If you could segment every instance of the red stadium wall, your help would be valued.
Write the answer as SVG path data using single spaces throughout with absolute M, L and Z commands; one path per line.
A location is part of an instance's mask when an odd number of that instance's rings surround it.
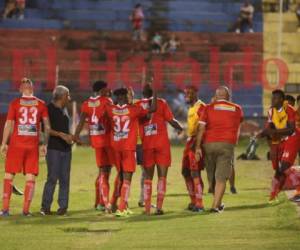
M 144 43 L 142 53 L 131 54 L 132 43 L 129 32 L 106 32 L 59 30 L 11 30 L 1 29 L 0 34 L 0 47 L 5 49 L 0 50 L 0 82 L 7 81 L 17 83 L 21 77 L 25 75 L 33 79 L 37 82 L 48 83 L 42 86 L 51 90 L 56 81 L 57 65 L 59 66 L 58 80 L 74 89 L 86 90 L 90 82 L 100 78 L 105 79 L 115 86 L 122 84 L 139 86 L 144 71 L 154 77 L 154 81 L 158 88 L 163 88 L 165 83 L 175 83 L 179 89 L 185 82 L 191 82 L 195 84 L 217 84 L 221 82 L 225 82 L 240 88 L 244 85 L 261 84 L 261 68 L 263 60 L 263 41 L 261 33 L 236 35 L 232 33 L 209 33 L 177 32 L 176 34 L 183 46 L 175 55 L 154 55 L 149 52 L 149 44 Z

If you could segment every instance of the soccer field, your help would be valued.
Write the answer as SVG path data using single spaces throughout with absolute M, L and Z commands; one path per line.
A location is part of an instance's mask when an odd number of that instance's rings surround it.
M 300 249 L 299 241 L 300 223 L 294 204 L 288 201 L 284 193 L 280 195 L 280 204 L 273 206 L 267 205 L 268 194 L 272 172 L 270 162 L 264 161 L 236 161 L 238 195 L 232 195 L 227 191 L 225 198 L 226 210 L 221 214 L 196 214 L 185 210 L 189 200 L 180 171 L 181 156 L 183 148 L 175 145 L 172 149 L 173 165 L 169 173 L 167 194 L 164 207 L 166 214 L 158 217 L 142 215 L 142 209 L 137 207 L 140 170 L 134 176 L 129 205 L 135 214 L 128 218 L 116 218 L 111 215 L 99 213 L 93 209 L 94 197 L 94 181 L 97 171 L 92 150 L 85 148 L 77 148 L 74 153 L 71 176 L 71 187 L 69 215 L 65 217 L 49 216 L 43 217 L 38 214 L 40 207 L 41 195 L 46 173 L 45 162 L 41 164 L 41 173 L 38 179 L 32 210 L 35 216 L 30 218 L 20 216 L 22 205 L 22 197 L 12 196 L 11 211 L 13 215 L 9 218 L 0 218 L 0 250 L 13 249 L 40 249 L 44 250 L 51 249 L 178 249 L 281 249 Z M 207 194 L 207 184 L 204 197 L 205 206 L 209 208 L 211 204 L 211 195 Z M 19 187 L 23 187 L 23 176 L 18 176 L 15 181 Z M 258 150 L 259 155 L 264 159 L 266 148 L 261 146 Z M 3 161 L 1 161 L 1 176 L 3 176 Z M 239 147 L 236 156 L 244 148 Z M 58 207 L 54 202 L 53 211 Z

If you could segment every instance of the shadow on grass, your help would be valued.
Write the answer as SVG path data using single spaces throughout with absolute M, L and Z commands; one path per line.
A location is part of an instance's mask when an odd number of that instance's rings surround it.
M 256 204 L 252 205 L 244 205 L 231 207 L 227 207 L 226 206 L 225 211 L 230 211 L 247 210 L 252 210 L 257 209 L 268 208 L 278 206 L 283 203 L 285 202 L 283 201 L 279 201 L 281 202 L 271 205 L 267 203 Z
M 66 233 L 91 233 L 104 234 L 108 234 L 118 232 L 122 230 L 120 229 L 90 229 L 86 227 L 68 227 L 64 228 L 61 228 L 59 229 Z

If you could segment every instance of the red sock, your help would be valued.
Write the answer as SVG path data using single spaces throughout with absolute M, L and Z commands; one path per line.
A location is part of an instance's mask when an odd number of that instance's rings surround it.
M 100 187 L 101 195 L 103 202 L 106 208 L 108 206 L 109 202 L 109 173 L 103 172 L 105 173 L 101 173 L 100 178 Z
M 118 197 L 119 199 L 121 186 L 120 176 L 118 173 L 117 175 L 114 182 L 114 188 L 112 196 L 110 202 L 110 204 L 116 204 Z
M 12 180 L 8 179 L 4 179 L 3 186 L 3 205 L 2 209 L 3 211 L 7 211 L 9 210 L 10 200 L 12 192 Z
M 160 177 L 157 184 L 157 209 L 161 210 L 163 205 L 164 197 L 165 199 L 166 187 L 166 178 L 164 177 Z
M 28 213 L 29 211 L 30 205 L 34 194 L 35 182 L 36 181 L 26 181 L 26 183 L 24 193 L 24 200 L 23 211 L 24 213 Z
M 271 185 L 270 201 L 271 200 L 272 200 L 276 198 L 280 191 L 280 188 L 281 184 L 279 179 L 275 177 L 273 177 Z
M 121 190 L 121 196 L 120 203 L 118 208 L 120 211 L 124 211 L 126 209 L 129 196 L 130 190 L 130 186 L 131 182 L 127 180 L 123 180 L 123 182 Z
M 289 168 L 285 173 L 287 177 L 286 176 L 285 185 L 286 186 L 290 189 L 296 189 L 296 195 L 299 195 L 300 193 L 300 172 L 297 170 L 293 168 Z
M 145 207 L 145 211 L 148 215 L 150 213 L 151 209 L 151 205 L 152 189 L 152 180 L 146 179 L 144 181 L 144 197 Z
M 193 179 L 194 188 L 195 196 L 195 203 L 196 207 L 201 208 L 203 207 L 202 194 L 203 190 L 202 192 L 202 189 L 200 177 L 196 177 L 194 178 Z
M 192 204 L 195 204 L 195 199 L 194 186 L 193 181 L 191 177 L 186 177 L 185 180 L 186 185 L 191 201 Z

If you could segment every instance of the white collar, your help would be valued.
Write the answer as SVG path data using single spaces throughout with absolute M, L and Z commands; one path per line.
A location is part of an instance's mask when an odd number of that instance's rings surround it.
M 94 100 L 99 98 L 101 96 L 97 95 L 99 96 L 92 96 L 89 98 Z
M 22 98 L 32 98 L 35 97 L 31 94 L 32 95 L 26 95 L 22 94 Z
M 121 105 L 117 104 L 115 105 L 120 108 L 125 108 L 128 104 Z

